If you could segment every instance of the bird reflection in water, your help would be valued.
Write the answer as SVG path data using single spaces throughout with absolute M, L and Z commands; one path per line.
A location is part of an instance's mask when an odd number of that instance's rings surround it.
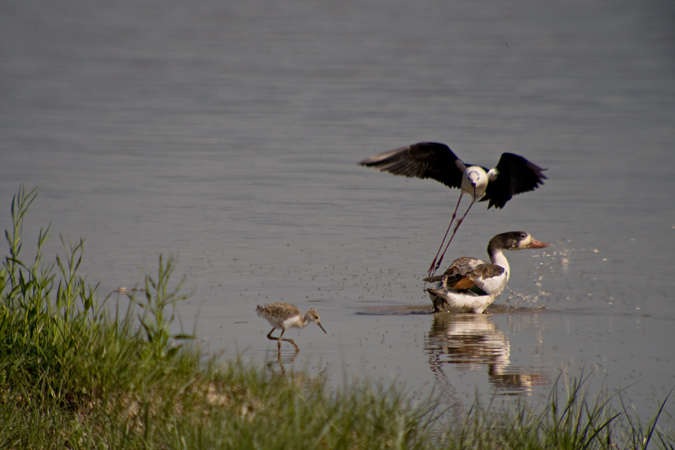
M 290 352 L 285 353 L 277 352 L 277 357 L 273 359 L 271 358 L 267 360 L 266 365 L 266 369 L 270 372 L 275 372 L 278 368 L 282 374 L 286 373 L 285 369 L 285 365 L 292 366 L 299 353 L 299 352 L 290 353 Z
M 514 395 L 530 394 L 534 386 L 549 385 L 549 380 L 543 370 L 532 367 L 524 367 L 510 366 L 510 344 L 504 333 L 498 329 L 489 316 L 472 314 L 435 314 L 430 330 L 425 339 L 425 350 L 427 351 L 429 364 L 440 390 L 450 397 L 455 398 L 453 386 L 444 370 L 446 363 L 461 371 L 473 371 L 486 368 L 489 381 L 499 395 Z

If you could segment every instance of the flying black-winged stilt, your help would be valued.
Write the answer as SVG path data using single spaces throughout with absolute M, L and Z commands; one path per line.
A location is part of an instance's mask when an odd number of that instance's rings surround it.
M 488 201 L 488 207 L 502 208 L 514 195 L 536 189 L 547 177 L 541 172 L 545 170 L 517 154 L 503 153 L 496 167 L 490 169 L 480 166 L 465 163 L 458 158 L 446 144 L 431 142 L 421 142 L 392 150 L 367 158 L 359 163 L 364 166 L 373 167 L 381 171 L 408 177 L 431 178 L 440 182 L 451 188 L 461 188 L 461 193 L 442 241 L 429 269 L 429 275 L 433 274 L 438 268 L 457 230 L 473 205 L 477 201 Z M 457 214 L 458 207 L 464 194 L 468 194 L 472 200 L 464 214 L 458 221 L 442 253 L 443 246 Z

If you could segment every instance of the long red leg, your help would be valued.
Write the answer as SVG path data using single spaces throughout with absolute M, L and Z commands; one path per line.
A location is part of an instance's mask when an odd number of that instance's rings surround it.
M 454 221 L 455 220 L 457 211 L 463 195 L 462 191 L 459 198 L 455 208 L 452 215 L 451 220 L 445 233 L 443 239 L 435 256 L 428 270 L 428 275 L 431 277 L 440 264 L 439 260 L 437 264 L 437 259 L 439 255 Z
M 434 271 L 438 269 L 440 266 L 446 252 L 459 227 L 468 213 L 475 201 L 472 200 L 472 201 L 464 214 L 461 219 L 459 219 L 447 244 L 444 250 L 435 266 Z

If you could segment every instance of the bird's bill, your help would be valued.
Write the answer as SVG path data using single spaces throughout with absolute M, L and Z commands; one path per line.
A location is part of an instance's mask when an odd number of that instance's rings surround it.
M 533 238 L 529 246 L 529 248 L 533 249 L 537 249 L 549 247 L 551 245 L 548 243 L 539 241 Z
M 317 322 L 316 323 L 322 330 L 322 332 L 323 330 L 325 334 L 327 334 L 326 330 L 324 328 L 321 324 L 322 323 Z

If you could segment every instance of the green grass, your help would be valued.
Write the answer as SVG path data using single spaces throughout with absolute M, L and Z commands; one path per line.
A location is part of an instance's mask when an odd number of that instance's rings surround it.
M 12 225 L 4 234 L 9 250 L 0 267 L 0 448 L 69 449 L 115 448 L 134 449 L 287 449 L 294 448 L 343 449 L 561 449 L 674 448 L 673 428 L 659 429 L 662 411 L 657 404 L 654 417 L 645 423 L 632 416 L 627 407 L 615 412 L 606 400 L 593 399 L 586 393 L 587 378 L 569 380 L 565 394 L 559 380 L 546 403 L 537 409 L 524 405 L 502 410 L 477 403 L 465 417 L 449 419 L 432 399 L 416 405 L 398 389 L 366 382 L 351 382 L 341 389 L 328 389 L 323 378 L 305 378 L 299 373 L 275 374 L 239 360 L 221 362 L 204 354 L 187 333 L 170 335 L 176 304 L 186 297 L 181 292 L 182 281 L 172 282 L 176 259 L 160 257 L 156 274 L 145 276 L 144 288 L 128 294 L 130 301 L 123 311 L 99 297 L 97 284 L 92 286 L 80 272 L 85 242 L 62 240 L 65 256 L 57 256 L 53 262 L 43 261 L 43 250 L 50 228 L 40 230 L 33 256 L 26 260 L 22 234 L 24 219 L 38 192 L 20 189 L 11 203 Z

